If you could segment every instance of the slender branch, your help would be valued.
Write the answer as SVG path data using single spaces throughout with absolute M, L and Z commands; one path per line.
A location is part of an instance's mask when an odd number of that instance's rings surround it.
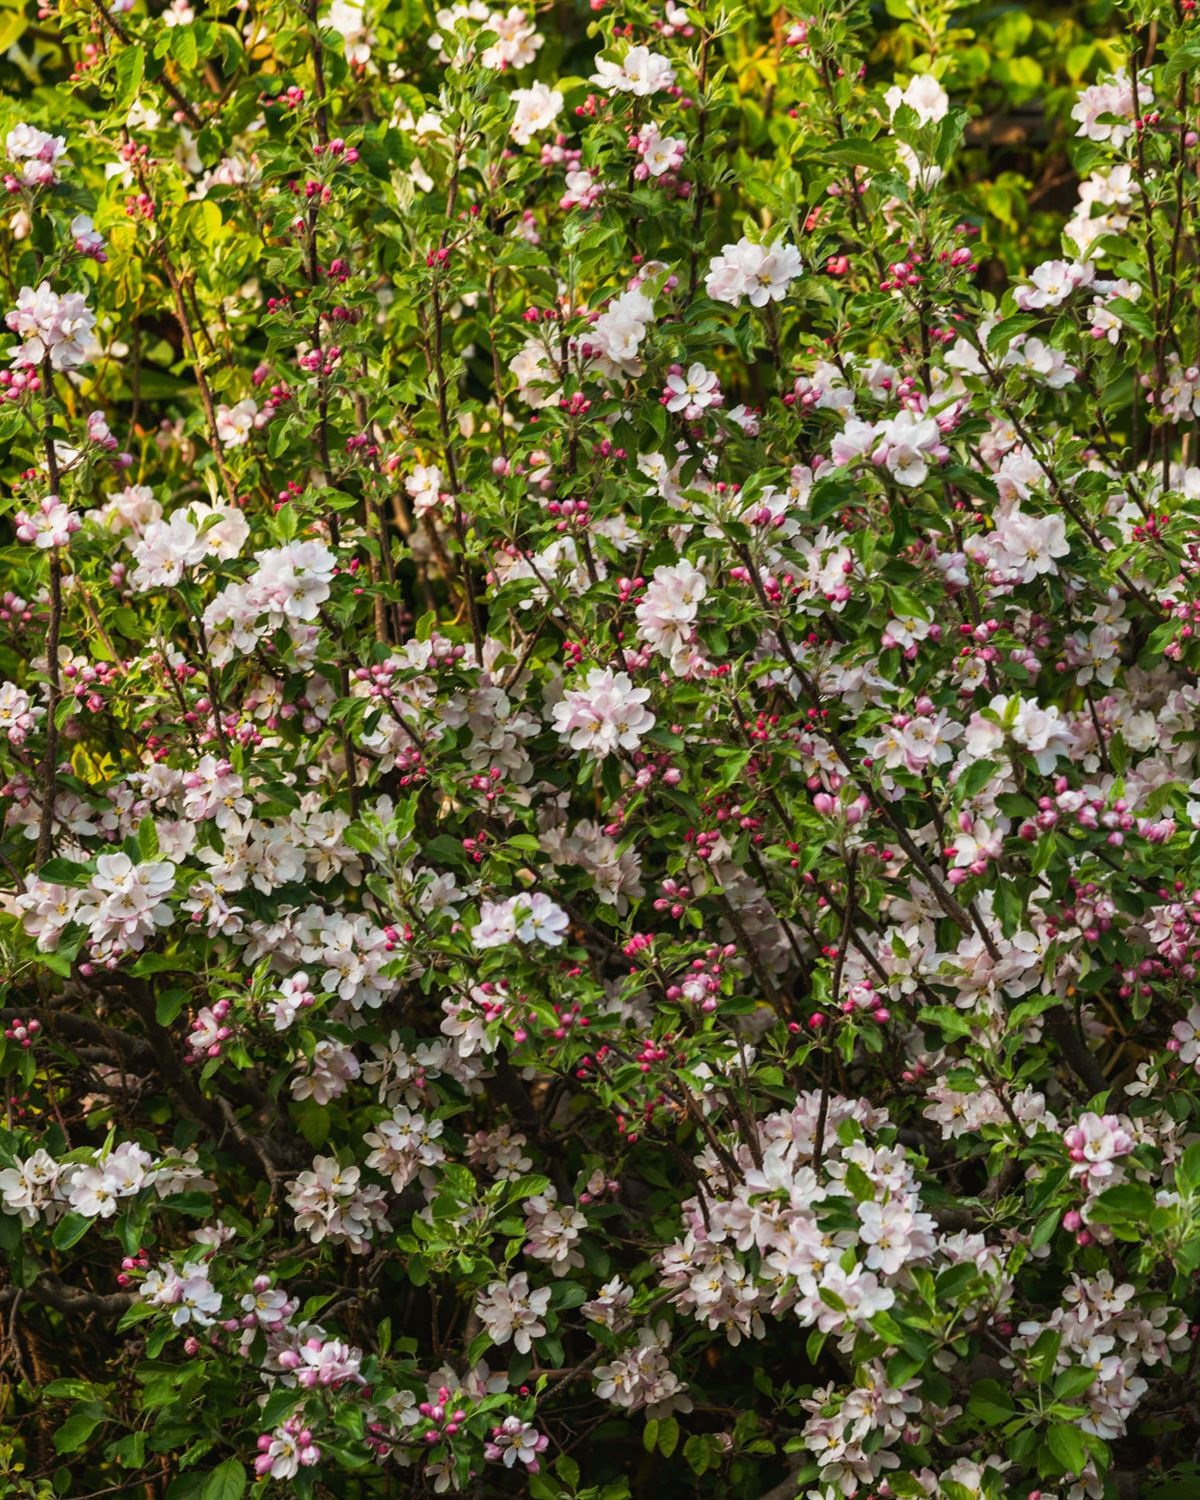
M 38 867 L 45 864 L 51 853 L 55 806 L 59 745 L 58 709 L 61 699 L 60 667 L 58 658 L 63 608 L 61 555 L 58 548 L 52 548 L 50 558 L 49 592 L 50 612 L 46 642 L 47 677 L 49 682 L 46 743 L 42 767 L 41 796 L 36 855 Z M 49 353 L 43 357 L 41 370 L 44 404 L 43 446 L 51 495 L 59 496 L 60 473 L 53 433 L 54 375 Z
M 314 93 L 317 101 L 316 120 L 318 139 L 323 147 L 329 142 L 325 78 L 323 63 L 323 52 L 319 29 L 319 0 L 307 0 L 306 12 L 310 30 L 310 55 L 314 76 Z
M 157 80 L 193 130 L 198 131 L 204 127 L 204 121 L 193 106 L 165 74 Z M 96 8 L 103 24 L 115 38 L 128 47 L 139 46 L 138 41 L 129 34 L 100 0 L 96 0 Z
M 1067 1063 L 1092 1096 L 1106 1092 L 1109 1084 L 1097 1061 L 1082 1039 L 1065 1007 L 1060 1005 L 1045 1012 L 1046 1027 Z
M 43 1274 L 28 1287 L 0 1287 L 0 1305 L 5 1305 L 19 1298 L 24 1297 L 63 1313 L 80 1315 L 95 1314 L 106 1316 L 119 1316 L 137 1301 L 137 1294 L 133 1292 L 96 1293 L 70 1285 L 49 1274 Z
M 171 262 L 164 243 L 160 240 L 157 245 L 159 261 L 172 294 L 175 316 L 194 370 L 204 412 L 210 444 L 228 504 L 236 505 L 236 489 L 225 463 L 223 448 L 218 433 L 214 402 L 203 366 L 178 275 Z
M 705 32 L 700 43 L 697 73 L 697 90 L 698 124 L 694 153 L 697 164 L 696 179 L 693 184 L 692 221 L 688 301 L 694 300 L 698 288 L 700 255 L 702 246 L 702 222 L 706 199 L 706 190 L 700 178 L 704 169 L 703 156 L 706 140 L 708 112 L 706 94 L 709 35 Z

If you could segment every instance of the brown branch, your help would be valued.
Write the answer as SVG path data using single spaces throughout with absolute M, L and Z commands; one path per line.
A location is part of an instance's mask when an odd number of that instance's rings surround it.
M 698 125 L 695 146 L 695 156 L 697 163 L 696 180 L 693 184 L 693 202 L 688 301 L 692 301 L 696 296 L 699 276 L 699 258 L 702 246 L 702 220 L 706 199 L 706 193 L 700 175 L 704 165 L 702 160 L 706 142 L 708 109 L 706 97 L 709 36 L 705 32 L 700 43 L 697 76 Z
M 67 1314 L 98 1314 L 106 1316 L 120 1315 L 137 1301 L 137 1293 L 123 1292 L 100 1294 L 70 1285 L 49 1274 L 43 1274 L 28 1287 L 0 1287 L 0 1305 L 5 1305 L 22 1297 Z
M 1110 1086 L 1097 1061 L 1078 1032 L 1065 1006 L 1058 1005 L 1045 1012 L 1044 1018 L 1047 1029 L 1071 1069 L 1088 1090 L 1091 1096 L 1106 1092 Z
M 165 244 L 161 241 L 157 245 L 159 260 L 173 297 L 175 316 L 194 370 L 205 416 L 210 443 L 228 503 L 236 505 L 236 490 L 225 464 L 223 450 L 217 430 L 216 415 L 211 391 L 203 368 L 195 335 L 188 312 L 179 278 L 167 254 Z
M 50 858 L 53 830 L 59 738 L 57 716 L 61 695 L 61 684 L 58 656 L 63 608 L 62 587 L 62 563 L 58 548 L 52 548 L 50 559 L 50 613 L 46 644 L 47 674 L 49 683 L 46 744 L 41 773 L 42 804 L 40 810 L 36 854 L 37 866 L 41 867 Z M 55 391 L 52 364 L 48 353 L 43 359 L 41 371 L 45 404 L 44 412 L 43 445 L 51 495 L 59 496 L 60 474 L 53 434 L 53 402 Z

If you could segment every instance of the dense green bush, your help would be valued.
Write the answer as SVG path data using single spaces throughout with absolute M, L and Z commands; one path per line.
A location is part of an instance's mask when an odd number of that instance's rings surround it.
M 427 1496 L 1112 1500 L 1200 1492 L 1200 1002 L 1200 647 L 1200 334 L 1197 291 L 1200 33 L 1192 5 L 765 5 L 313 6 L 46 2 L 0 12 L 4 169 L 0 716 L 4 1119 L 0 1140 L 0 1493 L 35 1499 Z

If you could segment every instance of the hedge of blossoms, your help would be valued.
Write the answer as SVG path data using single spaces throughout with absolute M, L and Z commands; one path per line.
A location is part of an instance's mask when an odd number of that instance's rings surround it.
M 970 144 L 981 91 L 949 9 L 826 3 L 785 15 L 626 4 L 559 9 L 216 6 L 43 5 L 29 83 L 3 105 L 5 584 L 0 618 L 5 1118 L 0 1137 L 3 1489 L 14 1496 L 473 1495 L 1045 1500 L 1195 1493 L 1200 1300 L 1200 643 L 1200 330 L 1196 327 L 1200 32 L 1190 4 L 1128 3 L 1044 118 L 1068 145 L 1078 200 L 1049 256 L 996 238 Z M 995 293 L 990 267 L 1028 262 Z

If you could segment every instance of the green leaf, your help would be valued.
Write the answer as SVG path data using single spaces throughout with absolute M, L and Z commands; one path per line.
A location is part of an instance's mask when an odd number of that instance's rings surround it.
M 93 1221 L 90 1217 L 76 1213 L 68 1213 L 57 1224 L 52 1236 L 52 1242 L 56 1249 L 67 1250 L 81 1240 L 91 1227 Z
M 297 1122 L 304 1139 L 315 1149 L 323 1146 L 328 1139 L 330 1127 L 330 1112 L 327 1107 L 314 1104 L 310 1101 L 304 1101 L 296 1110 Z
M 1174 46 L 1162 69 L 1161 77 L 1164 87 L 1173 83 L 1185 73 L 1194 70 L 1200 63 L 1200 40 L 1191 40 Z
M 1052 995 L 1035 995 L 1029 999 L 1022 1001 L 1010 1011 L 1007 1024 L 1010 1031 L 1014 1031 L 1023 1026 L 1031 1019 L 1061 1003 L 1060 997 Z
M 917 1016 L 919 1024 L 937 1027 L 949 1039 L 968 1037 L 971 1033 L 972 1025 L 963 1014 L 954 1008 L 945 1006 L 922 1007 Z
M 1056 1424 L 1048 1430 L 1046 1437 L 1046 1445 L 1054 1459 L 1061 1467 L 1064 1472 L 1078 1474 L 1085 1466 L 1088 1460 L 1089 1450 L 1079 1429 L 1073 1425 L 1063 1424 Z
M 1135 1225 L 1144 1225 L 1154 1208 L 1154 1197 L 1149 1187 L 1142 1184 L 1126 1183 L 1110 1188 L 1101 1194 L 1089 1209 L 1089 1216 L 1097 1222 L 1113 1225 L 1129 1222 Z
M 1175 1173 L 1176 1187 L 1182 1195 L 1192 1195 L 1200 1191 L 1200 1142 L 1188 1147 L 1176 1165 Z
M 188 991 L 180 988 L 171 988 L 164 991 L 156 997 L 156 1020 L 160 1026 L 168 1026 L 178 1017 L 188 999 Z
M 91 876 L 87 867 L 63 858 L 56 857 L 47 861 L 38 871 L 39 877 L 48 882 L 70 887 L 82 887 L 89 884 Z
M 1030 1250 L 1034 1251 L 1049 1243 L 1058 1229 L 1061 1216 L 1058 1209 L 1054 1208 L 1043 1215 L 1036 1225 L 1030 1241 Z
M 1153 340 L 1155 336 L 1155 329 L 1151 317 L 1143 307 L 1122 297 L 1114 297 L 1105 302 L 1105 309 L 1115 313 L 1123 324 L 1146 339 Z
M 686 1440 L 683 1450 L 683 1456 L 692 1472 L 698 1476 L 719 1465 L 720 1459 L 720 1450 L 718 1442 L 713 1434 L 694 1434 Z
M 61 1378 L 53 1381 L 41 1388 L 41 1395 L 59 1398 L 84 1399 L 92 1397 L 96 1392 L 91 1382 L 75 1378 Z
M 115 1225 L 116 1234 L 126 1255 L 133 1256 L 144 1239 L 148 1210 L 146 1206 L 133 1203 L 126 1207 L 116 1220 Z
M 118 1333 L 139 1322 L 146 1321 L 156 1316 L 159 1311 L 156 1306 L 143 1302 L 135 1302 L 122 1315 L 117 1324 Z
M 969 1416 L 986 1425 L 996 1425 L 1004 1423 L 1012 1417 L 1015 1410 L 1011 1396 L 998 1381 L 988 1379 L 977 1382 L 972 1390 L 967 1410 Z
M 194 25 L 175 27 L 171 39 L 170 51 L 185 71 L 190 72 L 195 69 L 198 58 L 198 46 Z
M 21 38 L 28 26 L 28 20 L 20 9 L 13 9 L 5 12 L 0 18 L 0 53 L 7 52 Z
M 167 1490 L 165 1500 L 200 1500 L 203 1490 L 203 1486 L 207 1476 L 202 1474 L 190 1473 L 180 1475 L 173 1480 Z
M 1056 1398 L 1067 1401 L 1085 1392 L 1096 1382 L 1096 1372 L 1089 1367 L 1072 1367 L 1061 1372 L 1054 1381 L 1053 1392 Z
M 141 1468 L 145 1461 L 146 1434 L 140 1430 L 129 1434 L 110 1446 L 106 1451 L 107 1456 L 120 1463 L 123 1467 L 134 1468 Z
M 887 170 L 888 165 L 887 158 L 878 146 L 861 138 L 850 138 L 822 144 L 821 154 L 824 159 L 840 163 L 865 167 L 872 171 L 879 172 Z
M 965 1261 L 948 1267 L 937 1276 L 937 1293 L 939 1301 L 945 1305 L 949 1305 L 959 1299 L 966 1288 L 974 1282 L 980 1273 L 973 1261 Z
M 185 972 L 190 966 L 188 960 L 181 956 L 169 956 L 158 953 L 144 953 L 132 966 L 130 972 L 138 978 L 164 972 Z
M 987 351 L 992 355 L 1005 353 L 1013 338 L 1027 331 L 1036 325 L 1037 320 L 1033 315 L 1020 313 L 1001 320 L 991 331 L 986 341 Z
M 240 1500 L 247 1486 L 246 1472 L 242 1464 L 236 1459 L 229 1459 L 209 1474 L 201 1491 L 201 1500 Z
M 929 609 L 925 602 L 910 590 L 897 586 L 889 586 L 889 596 L 896 615 L 901 618 L 909 618 L 926 621 L 931 618 Z
M 899 1387 L 919 1373 L 928 1361 L 928 1352 L 924 1351 L 920 1354 L 901 1351 L 888 1360 L 886 1367 L 889 1383 L 894 1387 Z
M 974 796 L 986 786 L 998 768 L 997 762 L 989 760 L 981 760 L 972 763 L 957 783 L 961 790 L 963 799 L 969 799 Z
M 276 1426 L 295 1409 L 300 1399 L 300 1393 L 293 1389 L 282 1388 L 271 1391 L 260 1413 L 261 1423 L 264 1429 Z
M 124 48 L 117 58 L 116 68 L 117 90 L 113 108 L 123 116 L 133 102 L 139 91 L 144 77 L 145 57 L 143 49 L 136 44 Z
M 1031 1369 L 1038 1384 L 1046 1384 L 1052 1377 L 1062 1337 L 1060 1332 L 1054 1329 L 1046 1329 L 1038 1338 L 1030 1350 Z
M 941 121 L 935 147 L 935 159 L 938 165 L 944 168 L 948 166 L 962 139 L 968 117 L 964 111 L 952 111 Z
M 85 1447 L 92 1434 L 107 1418 L 106 1408 L 98 1402 L 85 1402 L 77 1405 L 67 1419 L 55 1432 L 53 1440 L 56 1451 L 61 1454 L 77 1452 Z
M 143 861 L 157 860 L 160 850 L 157 831 L 153 818 L 145 817 L 140 822 L 137 832 L 137 840 L 139 852 Z

